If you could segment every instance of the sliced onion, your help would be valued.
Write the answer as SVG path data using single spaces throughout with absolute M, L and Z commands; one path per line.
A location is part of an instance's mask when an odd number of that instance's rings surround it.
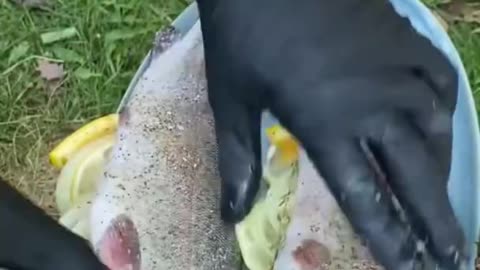
M 59 223 L 64 226 L 71 231 L 87 239 L 88 239 L 89 235 L 88 226 L 89 228 L 89 221 L 91 205 L 91 200 L 94 196 L 94 192 L 89 194 L 86 194 L 81 197 L 76 204 L 72 207 L 63 215 L 59 218 Z
M 98 182 L 101 178 L 104 170 L 104 167 L 108 160 L 109 156 L 108 154 L 112 148 L 115 140 L 114 134 L 110 134 L 99 139 L 85 146 L 72 156 L 72 157 L 63 168 L 57 182 L 55 194 L 56 203 L 60 214 L 65 214 L 83 194 L 94 192 Z

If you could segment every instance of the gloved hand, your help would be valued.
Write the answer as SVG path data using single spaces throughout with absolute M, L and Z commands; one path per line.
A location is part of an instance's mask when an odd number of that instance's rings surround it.
M 26 199 L 0 178 L 0 268 L 5 268 L 10 270 L 107 270 L 107 268 L 98 261 L 95 255 L 88 245 L 86 241 L 67 230 L 48 216 L 39 208 Z
M 219 151 L 219 168 L 222 179 L 222 216 L 224 220 L 238 222 L 249 212 L 258 187 L 261 174 L 260 149 L 260 112 L 267 108 L 298 138 L 323 177 L 356 231 L 367 240 L 370 248 L 377 260 L 389 270 L 404 269 L 435 269 L 435 264 L 450 270 L 459 269 L 465 258 L 465 238 L 447 197 L 447 184 L 450 168 L 452 145 L 452 117 L 456 104 L 458 76 L 447 58 L 426 39 L 415 31 L 408 20 L 399 16 L 387 0 L 366 1 L 362 0 L 198 0 L 203 33 L 210 104 L 214 113 Z M 417 239 L 423 240 L 434 259 L 432 267 L 419 266 L 417 260 Z M 405 222 L 397 212 L 389 191 L 394 193 L 409 219 Z

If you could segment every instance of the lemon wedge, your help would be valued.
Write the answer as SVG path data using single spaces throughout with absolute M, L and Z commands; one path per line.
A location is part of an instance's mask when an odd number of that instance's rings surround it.
M 86 124 L 69 136 L 50 152 L 49 157 L 50 164 L 59 169 L 63 168 L 71 157 L 80 149 L 91 142 L 99 138 L 116 132 L 118 125 L 118 121 L 119 119 L 118 114 L 109 114 L 111 115 L 104 116 Z
M 56 203 L 60 214 L 64 214 L 68 209 L 72 207 L 81 196 L 95 191 L 98 181 L 102 177 L 106 163 L 108 162 L 110 152 L 115 142 L 115 134 L 109 134 L 88 144 L 75 153 L 63 168 L 58 179 L 55 194 Z
M 264 167 L 264 173 L 263 180 L 266 187 L 266 192 L 260 192 L 252 209 L 248 215 L 239 223 L 235 227 L 235 232 L 241 251 L 244 263 L 249 270 L 266 270 L 273 269 L 274 262 L 278 251 L 282 246 L 290 220 L 289 216 L 293 209 L 298 177 L 298 145 L 293 137 L 284 129 L 279 124 L 267 129 L 267 137 L 271 144 L 270 148 L 267 155 L 267 161 Z

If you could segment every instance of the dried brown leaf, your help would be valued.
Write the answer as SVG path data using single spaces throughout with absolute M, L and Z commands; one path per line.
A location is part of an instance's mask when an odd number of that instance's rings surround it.
M 444 6 L 442 15 L 448 20 L 452 22 L 456 22 L 460 21 L 470 23 L 475 23 L 480 24 L 480 3 L 468 3 L 464 0 L 455 0 Z
M 480 4 L 476 3 L 477 4 L 473 4 L 467 5 L 470 7 L 468 8 L 467 8 L 465 13 L 464 16 L 464 21 L 471 23 L 476 23 L 480 24 Z
M 452 1 L 451 1 L 447 4 L 445 6 L 446 11 L 450 13 L 455 15 L 456 14 L 458 15 L 462 13 L 462 11 L 464 8 L 465 4 L 466 4 L 464 0 L 454 0 Z
M 45 79 L 48 81 L 57 80 L 63 78 L 65 74 L 64 72 L 63 65 L 58 63 L 53 63 L 43 59 L 42 59 L 38 61 L 38 67 L 37 69 L 40 73 L 41 78 Z

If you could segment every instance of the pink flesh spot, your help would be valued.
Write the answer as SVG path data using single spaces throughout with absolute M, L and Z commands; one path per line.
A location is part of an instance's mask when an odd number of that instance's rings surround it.
M 307 239 L 302 242 L 301 246 L 297 247 L 297 249 L 292 254 L 294 259 L 300 267 L 301 270 L 309 270 L 326 269 L 327 265 L 330 263 L 331 257 L 330 253 L 327 247 L 320 243 L 312 239 Z
M 112 270 L 140 270 L 140 252 L 138 234 L 133 221 L 125 215 L 118 215 L 110 224 L 100 241 L 98 253 L 102 262 Z

